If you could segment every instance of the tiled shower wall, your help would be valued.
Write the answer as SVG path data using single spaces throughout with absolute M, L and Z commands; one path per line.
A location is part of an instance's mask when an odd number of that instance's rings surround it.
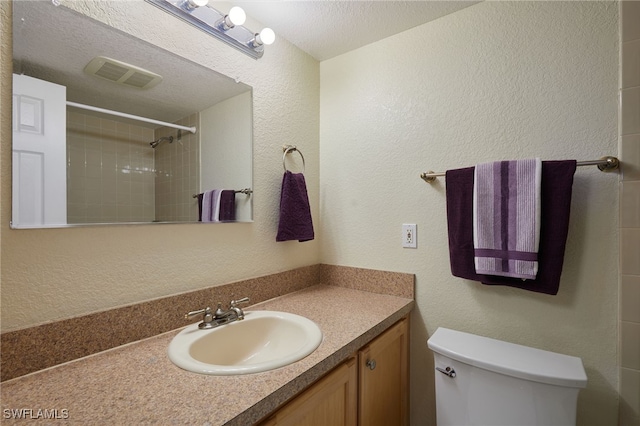
M 622 178 L 620 185 L 620 241 L 621 275 L 620 286 L 620 409 L 619 424 L 625 426 L 640 425 L 640 1 L 621 1 L 621 59 L 622 63 L 621 90 L 620 156 L 623 163 Z
M 199 184 L 200 178 L 200 139 L 197 133 L 193 134 L 187 131 L 181 131 L 178 137 L 178 130 L 166 127 L 156 129 L 154 138 L 157 139 L 164 136 L 174 136 L 173 143 L 163 142 L 155 150 L 155 162 L 157 171 L 155 186 L 155 201 L 156 219 L 160 221 L 183 222 L 198 221 L 198 201 L 192 196 L 200 192 Z M 199 127 L 199 114 L 195 113 L 176 122 L 175 124 L 191 127 Z
M 154 138 L 154 130 L 136 125 L 98 117 L 80 112 L 68 111 L 67 118 L 67 201 L 67 223 L 148 222 L 154 220 L 155 201 L 154 184 L 155 175 L 153 151 L 149 144 Z
M 67 219 L 69 224 L 168 221 L 198 221 L 198 204 L 193 195 L 199 193 L 199 137 L 183 130 L 179 135 L 176 129 L 164 127 L 157 130 L 70 110 L 67 115 L 67 190 L 68 194 Z M 198 113 L 175 122 L 185 126 L 198 126 Z M 155 149 L 151 148 L 150 142 L 164 136 L 174 136 L 173 143 L 163 142 Z

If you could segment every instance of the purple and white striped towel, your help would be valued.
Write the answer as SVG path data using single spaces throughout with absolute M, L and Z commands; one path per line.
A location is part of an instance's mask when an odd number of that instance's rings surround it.
M 203 193 L 202 209 L 201 220 L 203 222 L 219 222 L 221 193 L 221 190 L 208 190 Z
M 202 206 L 201 221 L 204 222 L 212 222 L 212 213 L 211 209 L 212 203 L 212 197 L 214 193 L 213 189 L 203 192 L 202 202 Z
M 514 161 L 503 161 L 479 164 L 475 167 L 473 207 L 475 268 L 477 274 L 501 276 L 525 279 L 535 279 L 538 271 L 538 250 L 540 238 L 540 223 L 541 199 L 540 195 L 541 175 L 541 160 L 538 158 Z

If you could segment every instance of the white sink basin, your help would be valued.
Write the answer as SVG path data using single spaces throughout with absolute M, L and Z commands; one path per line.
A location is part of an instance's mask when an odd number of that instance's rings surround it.
M 196 373 L 214 375 L 237 375 L 267 371 L 293 363 L 312 353 L 322 342 L 322 332 L 314 322 L 304 317 L 290 313 L 271 311 L 247 311 L 243 320 L 206 330 L 199 329 L 197 324 L 189 325 L 171 340 L 168 350 L 168 354 L 171 361 L 179 367 Z

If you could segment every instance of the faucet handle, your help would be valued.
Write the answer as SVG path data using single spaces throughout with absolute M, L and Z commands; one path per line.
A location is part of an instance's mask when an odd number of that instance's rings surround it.
M 206 309 L 202 309 L 194 311 L 189 312 L 186 314 L 184 315 L 185 319 L 189 319 L 195 316 L 200 315 L 210 315 L 211 313 L 211 308 L 209 307 L 204 308 Z
M 249 298 L 247 297 L 245 297 L 238 300 L 232 300 L 230 303 L 231 307 L 235 307 L 239 304 L 241 303 L 245 303 L 249 302 Z
M 202 322 L 198 324 L 198 329 L 207 329 L 215 327 L 214 323 L 213 325 L 214 316 L 210 307 L 205 307 L 207 308 L 190 312 L 185 315 L 185 320 L 198 315 L 203 315 Z
M 230 303 L 230 310 L 235 312 L 237 317 L 237 320 L 241 320 L 244 319 L 244 313 L 242 309 L 237 306 L 238 304 L 243 303 L 249 302 L 249 298 L 248 297 L 244 297 L 244 298 L 237 300 L 232 300 Z

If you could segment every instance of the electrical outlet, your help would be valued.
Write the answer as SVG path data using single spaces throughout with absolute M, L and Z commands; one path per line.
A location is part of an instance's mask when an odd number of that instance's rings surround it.
M 416 224 L 402 224 L 402 247 L 409 248 L 417 248 L 417 237 Z

